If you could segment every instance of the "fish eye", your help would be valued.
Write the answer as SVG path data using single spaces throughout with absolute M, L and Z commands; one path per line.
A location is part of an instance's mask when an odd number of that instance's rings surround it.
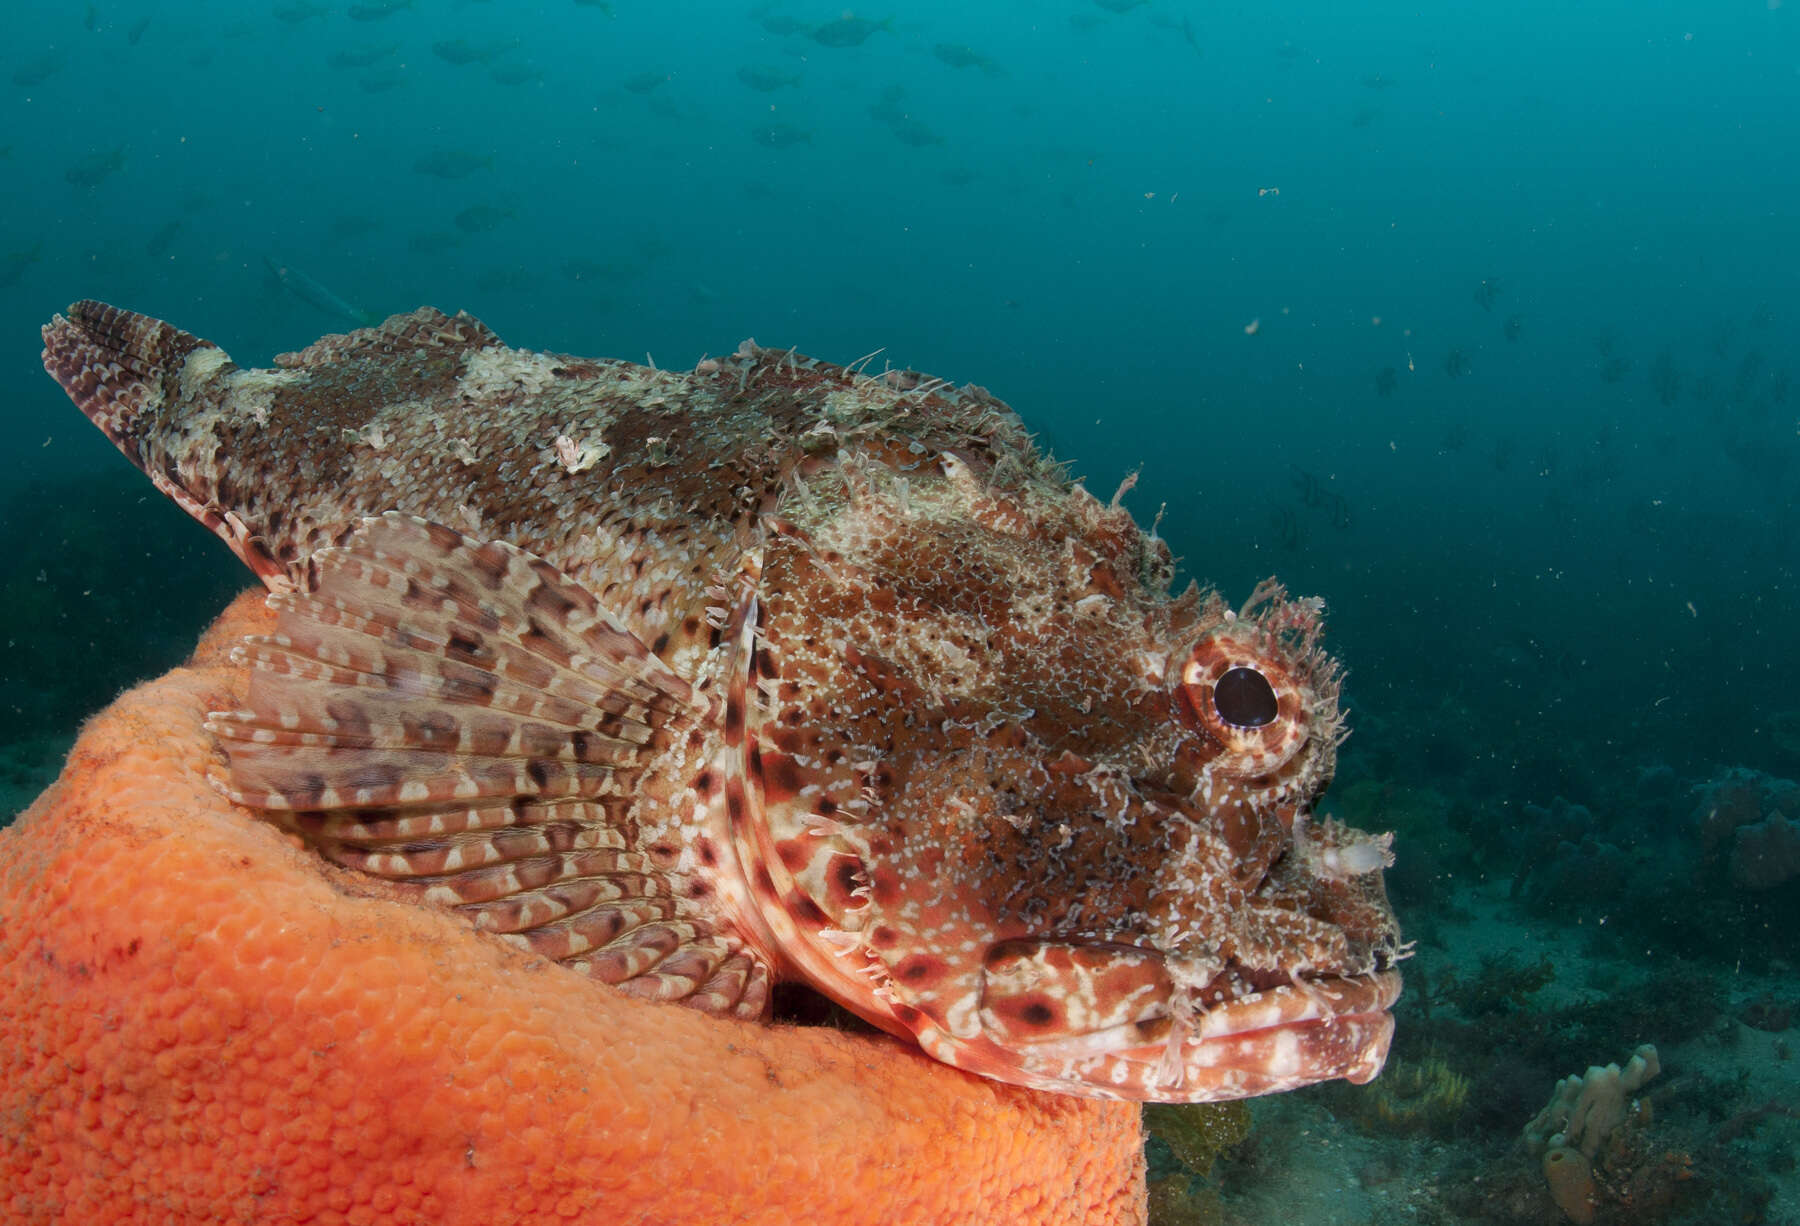
M 1237 728 L 1260 728 L 1276 720 L 1279 707 L 1277 695 L 1267 678 L 1253 667 L 1238 666 L 1229 669 L 1214 682 L 1212 690 L 1213 707 L 1222 721 Z
M 1214 769 L 1229 777 L 1256 777 L 1279 769 L 1296 756 L 1312 737 L 1312 701 L 1303 677 L 1278 647 L 1233 628 L 1214 631 L 1195 644 L 1183 668 L 1175 697 L 1177 709 L 1187 723 L 1217 747 L 1207 756 Z

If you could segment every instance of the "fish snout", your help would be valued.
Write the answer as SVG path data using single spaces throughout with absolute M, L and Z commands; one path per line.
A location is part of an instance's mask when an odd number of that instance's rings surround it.
M 984 959 L 979 1017 L 983 1039 L 1013 1052 L 1028 1083 L 1045 1084 L 1069 1093 L 1169 1102 L 1213 1101 L 1280 1091 L 1339 1077 L 1361 1085 L 1382 1069 L 1395 1028 L 1390 1009 L 1400 993 L 1401 977 L 1390 969 L 1362 975 L 1291 978 L 1253 987 L 1236 968 L 1219 967 L 1196 980 L 1193 967 L 1155 951 L 1117 943 L 1018 939 L 992 945 Z

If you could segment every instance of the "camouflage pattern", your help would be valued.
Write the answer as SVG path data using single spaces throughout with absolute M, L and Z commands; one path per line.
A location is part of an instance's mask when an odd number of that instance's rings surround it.
M 1343 733 L 1337 668 L 1318 644 L 1322 606 L 1265 583 L 1238 609 L 1193 586 L 1173 597 L 1168 547 L 1038 453 L 1013 411 L 981 389 L 904 372 L 840 367 L 749 342 L 688 372 L 509 349 L 472 317 L 420 310 L 244 371 L 213 346 L 159 321 L 86 301 L 45 327 L 45 367 L 133 462 L 229 545 L 271 589 L 278 630 L 242 647 L 253 678 L 246 709 L 214 715 L 224 791 L 298 832 L 329 861 L 467 914 L 478 927 L 624 990 L 742 1016 L 765 1017 L 773 981 L 800 980 L 947 1063 L 1008 1082 L 1076 1094 L 1174 1102 L 1240 1097 L 1332 1078 L 1370 1079 L 1385 1060 L 1404 949 L 1381 883 L 1388 843 L 1314 814 Z

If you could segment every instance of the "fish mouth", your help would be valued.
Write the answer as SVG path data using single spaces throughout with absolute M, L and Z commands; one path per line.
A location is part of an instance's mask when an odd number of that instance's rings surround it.
M 983 1040 L 1007 1051 L 1024 1081 L 1071 1093 L 1162 1102 L 1212 1101 L 1273 1093 L 1337 1078 L 1364 1084 L 1381 1072 L 1395 1031 L 1391 1008 L 1401 992 L 1402 975 L 1387 967 L 1355 975 L 1247 973 L 1234 966 L 1200 986 L 1188 986 L 1160 953 L 1131 947 L 1009 941 L 988 953 L 980 1015 Z
M 1160 1046 L 1121 1053 L 1128 1061 L 1156 1056 L 1156 1083 L 1171 1100 L 1261 1095 L 1337 1078 L 1363 1085 L 1378 1075 L 1385 1063 L 1396 1024 L 1390 1011 L 1403 986 L 1399 972 L 1389 970 L 1361 976 L 1302 979 L 1227 1002 L 1189 1019 L 1186 1026 L 1170 1018 L 1168 1036 Z

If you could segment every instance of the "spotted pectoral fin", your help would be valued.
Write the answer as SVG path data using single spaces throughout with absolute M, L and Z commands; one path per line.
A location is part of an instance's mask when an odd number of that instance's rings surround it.
M 367 521 L 343 546 L 319 552 L 313 591 L 272 595 L 276 632 L 247 639 L 234 657 L 252 669 L 246 709 L 212 714 L 207 726 L 219 738 L 229 765 L 216 783 L 236 802 L 269 810 L 337 864 L 389 879 L 419 899 L 457 908 L 486 930 L 632 992 L 736 1013 L 761 1014 L 766 1000 L 767 968 L 717 931 L 638 841 L 632 811 L 645 770 L 663 748 L 715 714 L 691 688 L 577 584 L 545 560 L 503 542 L 479 542 L 409 515 L 391 514 Z

